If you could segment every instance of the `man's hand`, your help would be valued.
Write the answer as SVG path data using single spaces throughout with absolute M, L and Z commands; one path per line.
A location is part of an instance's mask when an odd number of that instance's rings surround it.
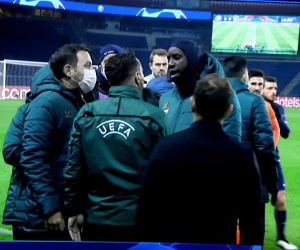
M 80 214 L 69 218 L 68 221 L 68 227 L 69 233 L 72 239 L 72 240 L 79 241 L 81 240 L 81 234 L 83 229 L 82 225 L 83 227 L 84 218 L 82 214 Z
M 47 230 L 52 231 L 64 231 L 65 227 L 66 228 L 64 220 L 61 212 L 56 212 L 56 213 L 52 215 L 45 220 L 45 226 Z

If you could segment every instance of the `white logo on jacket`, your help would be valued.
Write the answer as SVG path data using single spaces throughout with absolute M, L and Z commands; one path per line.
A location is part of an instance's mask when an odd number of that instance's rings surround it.
M 116 135 L 120 135 L 126 139 L 129 137 L 132 131 L 135 131 L 134 127 L 133 127 L 128 123 L 121 120 L 109 120 L 98 125 L 97 128 L 104 138 L 109 135 L 116 134 Z

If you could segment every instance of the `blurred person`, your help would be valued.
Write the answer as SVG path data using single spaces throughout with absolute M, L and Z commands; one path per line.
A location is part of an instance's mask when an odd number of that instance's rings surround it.
M 144 77 L 141 64 L 133 52 L 118 54 L 108 59 L 105 66 L 105 74 L 110 83 L 109 98 L 88 104 L 83 107 L 75 119 L 69 146 L 69 159 L 64 171 L 66 199 L 65 200 L 66 210 L 69 217 L 68 224 L 68 229 L 73 240 L 112 241 L 137 241 L 136 237 L 137 233 L 134 226 L 138 196 L 140 191 L 143 173 L 148 162 L 149 156 L 157 142 L 168 133 L 166 116 L 162 110 L 155 106 L 143 101 L 142 90 L 143 92 Z
M 254 69 L 249 71 L 249 84 L 248 84 L 250 92 L 260 95 L 262 94 L 264 81 L 264 73 L 262 70 L 258 70 Z
M 141 233 L 141 241 L 198 243 L 213 244 L 236 244 L 236 227 L 237 219 L 241 218 L 240 230 L 241 234 L 241 244 L 248 245 L 259 245 L 262 241 L 262 230 L 260 218 L 260 180 L 259 171 L 252 150 L 246 149 L 238 142 L 225 133 L 222 127 L 224 120 L 229 116 L 233 109 L 232 100 L 233 91 L 228 80 L 218 74 L 208 74 L 198 81 L 190 102 L 194 122 L 189 128 L 169 136 L 160 141 L 152 153 L 145 174 L 138 207 L 136 223 Z
M 276 168 L 277 161 L 276 163 L 275 147 L 273 137 L 273 133 L 270 120 L 264 100 L 261 96 L 250 92 L 246 84 L 248 81 L 248 71 L 247 60 L 240 56 L 231 56 L 224 59 L 223 65 L 225 73 L 237 95 L 241 107 L 242 123 L 242 137 L 241 141 L 244 146 L 253 150 L 256 156 L 260 170 L 262 183 L 261 196 L 261 220 L 263 227 L 263 233 L 265 230 L 265 203 L 269 202 L 268 192 L 277 194 L 276 183 L 278 178 Z M 261 246 L 264 243 L 262 239 Z M 240 219 L 240 223 L 242 223 L 242 219 Z
M 192 112 L 190 108 L 190 97 L 192 96 L 197 80 L 203 77 L 207 74 L 213 73 L 217 73 L 224 76 L 224 72 L 221 64 L 216 58 L 209 54 L 202 54 L 200 48 L 195 42 L 187 40 L 181 40 L 172 44 L 168 51 L 170 80 L 175 83 L 174 88 L 165 93 L 160 100 L 160 106 L 167 115 L 169 121 L 169 125 L 171 129 L 171 133 L 175 133 L 188 128 L 193 122 Z M 239 142 L 241 138 L 241 119 L 240 106 L 236 95 L 234 91 L 232 100 L 233 106 L 233 111 L 229 117 L 225 120 L 223 124 L 225 132 L 229 134 L 233 138 Z
M 249 90 L 253 93 L 255 93 L 261 95 L 263 94 L 263 90 L 265 82 L 265 76 L 264 71 L 256 69 L 253 69 L 249 71 L 249 83 L 250 81 Z M 278 145 L 279 141 L 280 133 L 280 129 L 275 113 L 272 108 L 270 103 L 269 102 L 265 100 L 265 102 L 270 119 L 272 127 L 275 146 L 275 147 Z
M 149 81 L 146 87 L 147 88 L 157 92 L 162 95 L 174 87 L 174 84 L 171 83 L 165 80 L 165 78 L 161 77 L 157 77 Z
M 110 87 L 111 86 L 105 74 L 105 65 L 108 59 L 113 56 L 124 52 L 124 51 L 120 46 L 113 44 L 106 44 L 100 51 L 99 63 L 99 67 L 97 70 L 97 81 L 99 88 L 99 99 L 104 99 L 108 98 L 108 95 Z M 149 89 L 144 89 L 143 94 L 143 100 L 156 106 L 160 105 L 159 104 L 159 100 L 161 96 L 161 94 L 153 90 L 148 88 Z
M 7 197 L 3 214 L 3 218 L 2 223 L 8 225 L 12 225 L 13 240 L 26 240 L 26 235 L 23 231 L 23 224 L 25 209 L 25 201 L 27 197 L 27 190 L 26 188 L 27 184 L 24 173 L 24 170 L 20 164 L 20 160 L 22 149 L 22 143 L 23 129 L 25 118 L 25 113 L 30 102 L 31 98 L 31 94 L 29 91 L 26 95 L 26 103 L 19 108 L 14 116 L 5 136 L 3 147 L 3 158 L 6 163 L 13 166 L 12 171 L 10 182 L 8 190 Z
M 79 110 L 85 104 L 84 95 L 94 89 L 96 82 L 96 73 L 92 66 L 92 62 L 89 51 L 86 47 L 75 44 L 66 44 L 60 48 L 52 55 L 48 64 L 38 71 L 32 79 L 31 88 L 31 93 L 32 99 L 26 110 L 24 123 L 20 164 L 24 170 L 28 191 L 29 193 L 25 205 L 25 212 L 23 229 L 26 234 L 26 239 L 31 240 L 69 240 L 70 238 L 66 229 L 63 213 L 64 190 L 63 187 L 63 169 L 66 165 L 68 144 L 73 121 Z
M 100 88 L 99 89 L 99 97 L 100 99 L 104 99 L 108 97 L 108 93 L 110 86 L 109 82 L 104 72 L 106 61 L 111 57 L 115 55 L 123 52 L 123 50 L 120 46 L 113 44 L 108 44 L 106 45 L 100 49 L 99 63 L 99 67 L 97 71 L 97 82 Z
M 277 228 L 277 240 L 276 244 L 284 249 L 289 250 L 294 250 L 299 249 L 291 243 L 286 239 L 285 233 L 285 229 L 287 218 L 286 193 L 286 184 L 283 169 L 281 163 L 279 151 L 278 146 L 276 147 L 277 163 L 277 169 L 279 180 L 278 178 L 277 185 L 278 192 L 277 196 L 273 197 L 274 199 L 272 203 L 275 208 L 274 214 L 276 222 Z M 280 129 L 280 134 L 282 138 L 287 139 L 290 134 L 290 128 L 286 119 L 286 115 L 283 106 L 275 102 L 278 87 L 277 84 L 277 78 L 270 76 L 264 76 L 264 86 L 262 91 L 262 95 L 266 101 L 270 104 L 276 116 Z
M 145 81 L 148 82 L 144 84 L 144 87 L 146 87 L 150 80 L 154 79 L 157 77 L 165 77 L 167 76 L 168 68 L 168 54 L 166 50 L 162 49 L 156 49 L 152 51 L 150 55 L 149 66 L 152 72 L 151 74 L 145 77 Z

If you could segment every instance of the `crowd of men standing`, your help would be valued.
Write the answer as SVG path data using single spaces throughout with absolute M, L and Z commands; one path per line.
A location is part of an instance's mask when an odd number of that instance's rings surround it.
M 274 206 L 278 232 L 277 244 L 285 249 L 298 249 L 286 240 L 284 230 L 286 218 L 285 184 L 277 146 L 279 134 L 286 139 L 290 133 L 282 106 L 274 102 L 277 88 L 276 78 L 268 78 L 263 75 L 257 84 L 255 73 L 249 76 L 246 58 L 238 56 L 232 56 L 225 59 L 223 65 L 212 55 L 201 52 L 198 45 L 191 41 L 176 41 L 167 51 L 160 49 L 151 52 L 149 65 L 153 73 L 146 78 L 143 73 L 143 67 L 134 52 L 126 52 L 117 45 L 109 44 L 101 49 L 98 69 L 94 71 L 88 48 L 80 45 L 67 44 L 57 50 L 51 57 L 48 64 L 37 72 L 32 80 L 31 91 L 27 96 L 26 102 L 17 112 L 8 130 L 3 147 L 4 159 L 13 169 L 2 223 L 13 225 L 14 240 L 70 240 L 119 241 L 186 242 L 216 244 L 237 244 L 236 229 L 239 221 L 240 235 L 240 244 L 251 245 L 264 245 L 265 205 L 269 200 L 269 193 Z M 268 113 L 266 102 L 270 105 L 273 116 Z M 261 90 L 255 94 L 255 84 Z M 271 127 L 275 120 L 276 129 Z

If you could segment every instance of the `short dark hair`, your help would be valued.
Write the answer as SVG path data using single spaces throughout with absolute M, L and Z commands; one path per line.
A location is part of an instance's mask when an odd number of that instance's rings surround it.
M 125 53 L 121 53 L 111 57 L 106 61 L 105 70 L 105 74 L 108 80 L 112 86 L 115 85 L 121 85 L 126 79 L 134 74 L 137 68 L 140 64 L 136 57 L 134 52 L 129 52 Z
M 197 111 L 197 112 L 203 119 L 216 120 L 222 119 L 230 106 L 232 102 L 232 97 L 233 91 L 230 82 L 225 78 L 220 75 L 216 74 L 208 74 L 196 83 L 196 87 L 194 91 L 194 95 Z
M 265 82 L 273 82 L 277 83 L 278 81 L 276 77 L 269 76 L 265 76 L 264 80 L 265 78 Z
M 160 56 L 166 56 L 166 57 L 168 56 L 168 52 L 166 50 L 162 49 L 156 49 L 152 51 L 150 55 L 150 63 L 153 63 L 153 59 L 155 55 Z
M 56 50 L 56 52 L 51 56 L 50 61 L 50 66 L 56 78 L 60 79 L 65 76 L 63 71 L 65 65 L 68 64 L 72 65 L 74 67 L 76 66 L 78 61 L 77 54 L 78 51 L 85 51 L 89 52 L 89 49 L 83 45 L 75 44 L 65 44 L 65 45 Z
M 247 61 L 244 57 L 238 56 L 231 56 L 226 58 L 225 58 L 223 62 L 223 66 L 226 77 L 231 77 L 243 79 L 242 78 L 247 68 Z
M 265 74 L 263 70 L 253 69 L 249 71 L 249 78 L 254 77 L 263 77 L 261 78 L 265 79 Z

